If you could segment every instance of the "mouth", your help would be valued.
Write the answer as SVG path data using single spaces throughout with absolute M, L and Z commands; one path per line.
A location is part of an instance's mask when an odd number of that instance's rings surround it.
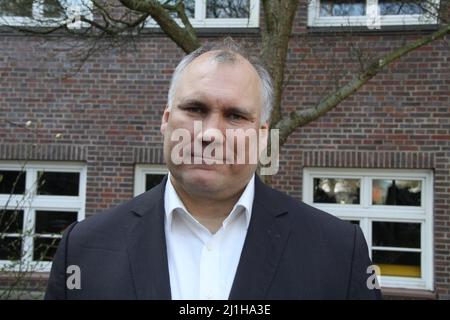
M 192 154 L 191 157 L 191 164 L 208 165 L 214 165 L 221 164 L 225 163 L 225 160 L 212 157 L 207 157 L 199 155 Z

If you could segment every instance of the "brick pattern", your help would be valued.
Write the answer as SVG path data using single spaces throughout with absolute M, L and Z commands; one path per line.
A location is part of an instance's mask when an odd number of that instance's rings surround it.
M 86 147 L 82 145 L 57 145 L 53 144 L 41 145 L 17 144 L 1 144 L 0 147 L 1 160 L 39 160 L 46 161 L 44 160 L 61 161 L 82 161 L 86 159 Z
M 433 153 L 413 152 L 385 152 L 357 151 L 303 151 L 303 165 L 306 167 L 310 166 L 317 167 L 328 167 L 349 168 L 353 167 L 358 168 L 385 168 L 408 169 L 430 169 L 435 168 L 435 156 Z
M 162 148 L 144 148 L 146 149 L 139 148 L 135 148 L 134 151 L 134 162 L 136 163 L 140 163 L 144 164 L 147 163 L 158 164 L 162 164 L 164 163 L 163 152 Z
M 5 120 L 0 127 L 0 160 L 28 159 L 33 160 L 84 161 L 88 169 L 86 214 L 91 215 L 131 198 L 133 194 L 134 165 L 138 163 L 163 163 L 161 139 L 159 128 L 162 111 L 165 105 L 170 76 L 183 52 L 161 34 L 149 34 L 121 49 L 113 49 L 94 54 L 79 71 L 69 76 L 67 70 L 77 66 L 72 59 L 74 52 L 66 47 L 67 41 L 58 37 L 41 38 L 0 32 L 0 120 Z M 356 93 L 320 119 L 294 131 L 282 149 L 279 172 L 273 179 L 273 185 L 300 200 L 302 195 L 302 171 L 305 166 L 327 166 L 345 168 L 433 169 L 435 174 L 434 204 L 435 238 L 435 283 L 437 295 L 442 298 L 450 297 L 450 54 L 448 42 L 438 41 L 409 54 L 379 74 Z M 287 64 L 283 109 L 284 114 L 315 105 L 323 95 L 351 78 L 354 72 L 359 70 L 358 56 L 373 57 L 387 52 L 419 37 L 419 33 L 410 32 L 330 33 L 312 33 L 306 27 L 305 0 L 301 3 L 292 36 Z M 259 36 L 242 34 L 234 36 L 256 50 L 259 43 Z M 33 121 L 33 133 L 22 126 L 29 120 Z M 207 41 L 217 36 L 205 36 L 202 40 Z M 54 139 L 59 132 L 62 137 Z

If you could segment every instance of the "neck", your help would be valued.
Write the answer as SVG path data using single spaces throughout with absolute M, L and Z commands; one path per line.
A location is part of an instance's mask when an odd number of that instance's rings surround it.
M 188 211 L 192 214 L 192 216 L 204 226 L 212 233 L 214 233 L 219 230 L 223 223 L 242 194 L 245 188 L 245 186 L 236 193 L 224 198 L 216 198 L 209 195 L 206 198 L 205 195 L 198 195 L 190 193 L 180 185 L 171 176 L 170 178 L 175 190 Z

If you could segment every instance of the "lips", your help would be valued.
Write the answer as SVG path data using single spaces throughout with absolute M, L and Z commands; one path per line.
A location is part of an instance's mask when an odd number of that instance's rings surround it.
M 201 155 L 200 156 L 192 154 L 191 156 L 191 160 L 194 161 L 194 159 L 202 159 L 202 163 L 203 162 L 206 160 L 216 161 L 220 161 L 225 162 L 225 160 L 223 159 L 218 159 L 209 157 L 205 157 Z
M 191 161 L 194 161 L 194 159 L 202 159 L 202 161 L 206 160 L 213 161 L 218 161 L 222 164 L 234 163 L 235 156 L 233 152 L 234 151 L 228 150 L 229 151 L 225 150 L 223 153 L 223 157 L 220 158 L 216 157 L 211 157 L 205 156 L 201 153 L 195 152 L 197 150 L 192 150 L 190 157 L 191 157 Z M 229 159 L 227 159 L 227 152 L 229 152 L 231 156 L 231 158 Z M 204 152 L 204 150 L 201 151 Z

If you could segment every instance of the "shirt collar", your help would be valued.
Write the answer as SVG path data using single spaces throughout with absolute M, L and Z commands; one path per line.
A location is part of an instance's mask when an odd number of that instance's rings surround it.
M 252 211 L 255 189 L 255 175 L 253 175 L 243 192 L 231 211 L 227 218 L 224 220 L 223 225 L 226 226 L 230 221 L 240 210 L 244 209 L 245 215 L 246 224 L 246 228 L 248 228 L 250 222 Z M 165 187 L 164 202 L 166 222 L 168 226 L 172 227 L 172 222 L 173 214 L 175 210 L 180 209 L 189 215 L 195 220 L 188 211 L 179 197 L 171 181 L 171 176 L 169 172 L 167 182 Z

